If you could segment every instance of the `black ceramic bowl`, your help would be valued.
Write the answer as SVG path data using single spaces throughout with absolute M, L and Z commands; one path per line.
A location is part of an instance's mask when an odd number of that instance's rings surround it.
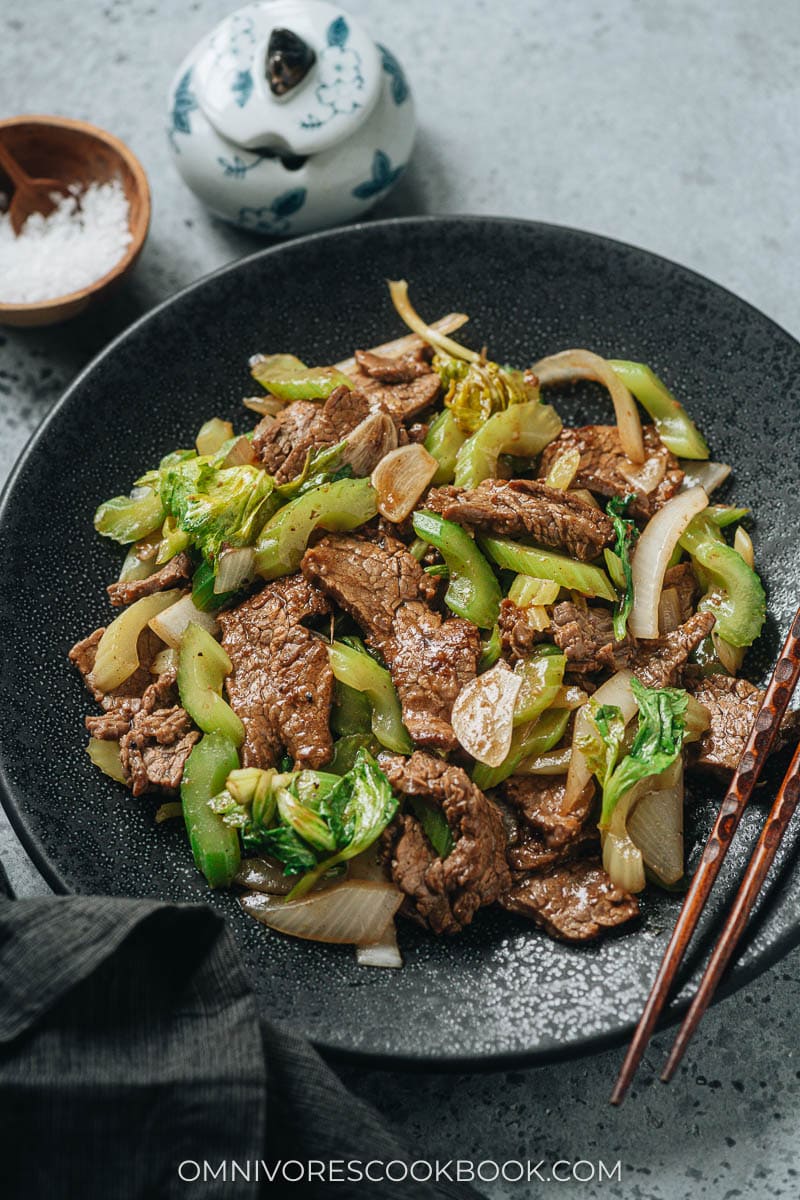
M 29 444 L 6 491 L 0 519 L 3 649 L 1 761 L 3 802 L 27 849 L 55 889 L 210 903 L 229 918 L 266 1013 L 291 1023 L 327 1051 L 387 1064 L 450 1067 L 494 1066 L 589 1051 L 625 1036 L 640 1010 L 679 907 L 678 896 L 648 892 L 638 926 L 586 949 L 561 945 L 501 911 L 483 911 L 461 937 L 439 940 L 405 924 L 399 936 L 406 964 L 402 972 L 357 968 L 353 950 L 288 940 L 243 916 L 232 894 L 211 894 L 195 871 L 185 836 L 177 822 L 155 827 L 153 799 L 134 799 L 90 766 L 82 718 L 93 706 L 66 654 L 72 643 L 110 617 L 104 586 L 118 573 L 121 551 L 94 535 L 91 518 L 98 501 L 127 490 L 136 477 L 173 447 L 191 443 L 200 423 L 215 413 L 245 430 L 253 421 L 239 401 L 253 390 L 246 361 L 253 352 L 288 350 L 311 362 L 330 362 L 401 333 L 383 281 L 405 276 L 416 307 L 430 317 L 458 308 L 471 314 L 463 338 L 521 366 L 549 352 L 575 346 L 648 362 L 678 394 L 709 438 L 715 457 L 735 464 L 728 494 L 754 509 L 756 558 L 769 592 L 770 620 L 744 672 L 757 680 L 767 671 L 797 600 L 800 467 L 790 445 L 800 400 L 800 348 L 788 335 L 736 297 L 681 267 L 625 245 L 571 230 L 522 222 L 465 217 L 381 222 L 314 236 L 256 254 L 190 287 L 145 317 L 108 348 L 78 379 Z M 800 886 L 793 872 L 796 831 L 793 827 L 727 988 L 743 983 L 800 939 Z M 715 930 L 763 815 L 763 802 L 748 811 L 704 922 L 705 938 Z M 690 863 L 695 862 L 720 796 L 701 788 L 687 816 Z M 609 418 L 607 400 L 595 393 L 555 399 L 566 422 Z

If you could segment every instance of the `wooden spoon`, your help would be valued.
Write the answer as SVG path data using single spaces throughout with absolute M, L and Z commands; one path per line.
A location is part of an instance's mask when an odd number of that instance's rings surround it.
M 71 194 L 66 184 L 54 179 L 41 178 L 35 179 L 30 177 L 0 141 L 0 166 L 10 178 L 15 187 L 8 210 L 12 228 L 17 237 L 28 217 L 36 211 L 46 217 L 56 209 L 56 203 L 52 198 L 53 192 L 58 196 L 67 196 Z

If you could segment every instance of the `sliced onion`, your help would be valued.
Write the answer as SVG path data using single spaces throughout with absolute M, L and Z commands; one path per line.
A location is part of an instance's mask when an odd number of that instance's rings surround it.
M 748 532 L 740 524 L 736 530 L 734 538 L 733 547 L 741 556 L 750 568 L 754 569 L 754 549 L 752 540 Z
M 269 395 L 262 396 L 246 397 L 242 399 L 243 405 L 249 409 L 263 416 L 275 417 L 286 407 L 286 403 L 275 396 Z
M 219 594 L 231 591 L 237 591 L 251 583 L 255 576 L 255 550 L 251 547 L 230 547 L 220 551 L 217 560 L 217 565 L 214 583 L 214 593 Z
M 243 859 L 234 881 L 251 891 L 263 892 L 273 895 L 285 895 L 290 891 L 296 881 L 293 877 L 285 875 L 283 865 L 275 860 L 261 857 Z
M 453 706 L 451 722 L 455 734 L 463 748 L 476 760 L 492 767 L 498 766 L 507 758 L 511 745 L 515 704 L 523 678 L 512 671 L 502 659 L 491 668 L 467 683 L 460 692 Z
M 124 560 L 118 579 L 122 583 L 142 580 L 147 578 L 157 570 L 156 557 L 156 543 L 147 545 L 145 554 L 140 553 L 140 544 L 135 543 L 129 549 Z
M 574 685 L 562 686 L 556 694 L 550 707 L 572 710 L 580 707 L 587 702 L 589 698 L 588 694 L 580 688 Z
M 354 880 L 347 880 L 311 894 L 301 899 L 288 902 L 262 892 L 252 892 L 240 897 L 240 903 L 245 912 L 271 928 L 296 937 L 323 942 L 362 945 L 379 941 L 402 901 L 403 895 L 393 884 Z
M 621 797 L 615 809 L 615 816 L 619 813 L 619 831 L 615 828 L 605 831 L 601 836 L 603 866 L 613 883 L 629 892 L 641 892 L 646 885 L 643 856 L 641 852 L 628 835 L 624 823 L 628 807 L 627 797 Z
M 607 361 L 602 357 L 584 349 L 571 349 L 547 357 L 534 364 L 531 369 L 536 375 L 542 385 L 566 382 L 582 379 L 592 380 L 605 386 L 610 393 L 614 406 L 618 430 L 623 450 L 632 463 L 645 463 L 645 454 L 641 422 L 635 400 L 628 389 Z
M 200 625 L 215 637 L 218 631 L 216 618 L 211 613 L 202 611 L 196 607 L 189 593 L 180 598 L 178 592 L 162 593 L 162 595 L 172 595 L 173 601 L 163 611 L 159 611 L 149 622 L 150 628 L 170 647 L 178 649 L 184 632 L 190 621 Z
M 647 459 L 640 467 L 623 459 L 618 464 L 618 468 L 621 474 L 634 490 L 647 494 L 652 493 L 664 479 L 666 472 L 666 455 L 660 454 Z
M 153 661 L 150 669 L 151 673 L 157 676 L 177 669 L 178 661 L 178 656 L 177 649 L 171 646 L 166 646 L 157 653 Z
M 91 685 L 104 693 L 111 691 L 127 679 L 139 667 L 138 644 L 139 636 L 151 619 L 174 603 L 181 594 L 177 589 L 142 597 L 129 606 L 107 627 L 98 644 L 94 666 L 89 678 Z
M 382 459 L 397 447 L 398 438 L 396 424 L 387 412 L 376 411 L 371 413 L 348 434 L 341 456 L 341 463 L 350 465 L 354 476 L 359 477 L 366 477 L 375 469 Z
M 388 280 L 391 299 L 398 314 L 407 326 L 425 342 L 446 355 L 472 362 L 478 362 L 482 359 L 480 354 L 457 343 L 424 322 L 412 306 L 408 297 L 408 286 L 405 280 Z
M 683 760 L 680 755 L 674 765 L 661 775 L 645 782 L 651 784 L 652 789 L 639 798 L 627 819 L 627 829 L 631 839 L 641 852 L 644 862 L 662 882 L 668 885 L 676 883 L 684 874 L 684 848 L 683 839 L 684 805 Z
M 430 483 L 438 468 L 438 461 L 419 443 L 414 443 L 394 449 L 380 461 L 372 473 L 371 481 L 376 493 L 377 510 L 391 522 L 403 521 L 414 509 L 420 497 Z
M 369 352 L 377 355 L 389 357 L 397 357 L 415 352 L 427 344 L 427 340 L 415 333 L 412 333 L 371 348 Z M 465 324 L 469 319 L 467 315 L 462 313 L 450 313 L 431 323 L 429 328 L 440 334 L 446 334 L 454 332 Z M 359 370 L 354 356 L 336 363 L 334 368 L 346 374 L 350 374 Z
M 663 590 L 659 601 L 659 628 L 661 635 L 671 633 L 681 625 L 681 610 L 679 594 L 676 588 L 672 587 Z
M 698 486 L 675 496 L 656 512 L 647 524 L 638 541 L 633 556 L 632 569 L 634 600 L 629 620 L 629 628 L 635 637 L 653 639 L 659 636 L 658 609 L 666 569 L 676 545 L 692 518 L 708 506 L 708 497 L 703 488 Z
M 570 489 L 570 494 L 582 500 L 597 510 L 602 511 L 601 506 L 591 492 L 586 489 Z
M 370 944 L 357 946 L 356 954 L 358 965 L 382 968 L 402 968 L 403 964 L 397 941 L 395 921 L 391 919 L 379 941 Z
M 257 461 L 257 457 L 250 439 L 244 436 L 240 436 L 231 446 L 226 454 L 222 465 L 226 468 L 241 465 L 254 465 Z
M 569 489 L 579 469 L 581 460 L 581 454 L 577 447 L 572 447 L 559 455 L 554 461 L 545 479 L 547 485 L 556 489 L 565 491 Z
M 724 668 L 730 675 L 736 676 L 741 668 L 746 648 L 733 646 L 718 635 L 716 630 L 712 630 L 712 640 L 717 657 Z
M 91 737 L 85 749 L 92 763 L 108 776 L 120 783 L 125 783 L 126 779 L 121 762 L 119 741 L 113 740 L 102 740 Z
M 591 773 L 584 754 L 578 744 L 590 731 L 588 711 L 585 706 L 578 711 L 575 719 L 570 761 L 562 810 L 563 815 L 569 814 L 582 798 L 585 789 L 591 778 Z M 619 708 L 623 721 L 627 724 L 637 712 L 638 707 L 630 685 L 632 672 L 626 669 L 619 671 L 597 689 L 592 698 L 599 705 L 613 705 Z
M 206 455 L 215 454 L 227 440 L 233 436 L 234 432 L 231 422 L 215 417 L 205 422 L 198 433 L 196 440 L 197 455 Z
M 708 461 L 679 460 L 679 464 L 684 473 L 684 478 L 681 485 L 681 492 L 701 485 L 706 493 L 710 494 L 728 478 L 731 472 L 731 467 L 727 464 Z

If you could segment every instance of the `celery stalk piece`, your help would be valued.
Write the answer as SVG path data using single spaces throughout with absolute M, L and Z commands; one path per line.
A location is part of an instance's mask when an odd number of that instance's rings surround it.
M 482 639 L 480 656 L 477 669 L 479 674 L 488 669 L 498 661 L 502 652 L 502 638 L 500 632 L 499 626 L 495 625 L 492 630 L 490 635 Z
M 213 417 L 204 423 L 197 434 L 196 443 L 197 454 L 201 456 L 212 455 L 218 452 L 224 444 L 232 438 L 234 433 L 232 423 L 217 417 Z
M 609 360 L 611 366 L 653 420 L 660 438 L 673 453 L 682 458 L 697 460 L 709 459 L 709 448 L 704 438 L 679 402 L 649 367 L 641 363 L 619 360 Z
M 327 646 L 331 668 L 336 679 L 357 691 L 365 693 L 372 707 L 371 725 L 373 734 L 383 746 L 398 753 L 409 754 L 413 751 L 413 743 L 403 723 L 400 703 L 389 672 L 367 653 L 355 649 L 340 642 L 333 642 Z
M 531 723 L 517 727 L 514 732 L 509 753 L 503 763 L 493 768 L 481 763 L 477 763 L 472 773 L 473 782 L 484 791 L 497 786 L 512 774 L 523 760 L 541 755 L 552 749 L 564 737 L 570 716 L 570 711 L 551 708 Z
M 228 774 L 238 767 L 238 757 L 235 744 L 221 732 L 208 733 L 193 748 L 185 765 L 181 787 L 181 798 L 184 817 L 196 865 L 212 888 L 229 885 L 238 871 L 240 863 L 240 845 L 238 831 L 225 823 L 209 806 L 209 801 L 223 790 Z
M 596 597 L 615 602 L 617 595 L 607 575 L 598 567 L 582 563 L 557 553 L 523 545 L 507 539 L 485 537 L 480 540 L 480 545 L 488 556 L 502 568 L 541 579 L 549 579 L 562 586 L 579 592 L 589 597 Z
M 286 788 L 277 788 L 277 809 L 283 823 L 291 828 L 316 851 L 333 852 L 336 848 L 336 842 L 328 825 L 318 813 L 304 804 Z M 338 783 L 338 777 L 334 782 Z
M 710 584 L 711 594 L 703 598 L 697 608 L 712 612 L 716 617 L 715 632 L 726 642 L 735 647 L 750 646 L 760 635 L 766 616 L 766 597 L 760 578 L 736 550 L 729 546 L 708 542 L 699 546 L 693 556 L 703 570 Z
M 443 558 L 449 573 L 449 583 L 444 599 L 450 610 L 481 628 L 491 629 L 497 621 L 501 597 L 500 587 L 492 568 L 481 553 L 473 538 L 460 526 L 434 513 L 423 510 L 413 514 L 412 522 L 415 533 L 437 549 Z
M 221 732 L 237 747 L 243 742 L 245 733 L 241 720 L 221 696 L 223 680 L 233 667 L 225 651 L 209 632 L 194 622 L 190 622 L 181 638 L 177 674 L 177 682 L 181 703 L 196 725 L 206 733 Z
M 529 457 L 537 456 L 561 432 L 562 420 L 551 406 L 535 402 L 513 404 L 508 408 L 491 416 L 462 446 L 457 455 L 454 481 L 457 487 L 474 488 L 483 480 L 497 475 L 498 461 L 501 454 Z
M 432 480 L 433 485 L 439 486 L 453 482 L 458 452 L 468 437 L 460 428 L 452 410 L 446 408 L 434 418 L 430 425 L 429 430 L 424 442 L 425 449 L 435 458 L 439 466 Z
M 138 643 L 139 635 L 152 618 L 179 599 L 180 591 L 175 589 L 140 598 L 130 605 L 108 625 L 97 647 L 94 665 L 90 677 L 93 686 L 107 693 L 117 687 L 139 667 Z
M 336 679 L 334 689 L 334 699 L 331 714 L 331 729 L 339 738 L 370 733 L 372 728 L 372 711 L 367 695 Z
M 513 670 L 521 678 L 522 682 L 515 704 L 513 720 L 514 727 L 530 723 L 553 704 L 561 688 L 567 660 L 563 654 L 551 654 L 548 647 L 546 652 L 536 652 L 518 662 Z
M 154 553 L 146 558 L 139 557 L 138 551 L 141 543 L 136 543 L 130 546 L 125 558 L 118 578 L 118 582 L 131 582 L 145 579 L 154 573 L 157 568 Z
M 355 479 L 346 478 L 334 482 L 323 484 L 294 499 L 281 508 L 264 527 L 256 544 L 256 572 L 266 579 L 274 579 L 293 572 L 298 569 L 311 533 L 318 527 L 331 531 L 350 531 L 371 520 L 377 513 L 375 492 L 367 478 Z
M 324 400 L 339 386 L 353 387 L 352 382 L 344 373 L 332 367 L 308 367 L 300 359 L 288 354 L 275 354 L 267 356 L 257 356 L 251 367 L 252 376 L 271 394 L 288 403 L 297 400 Z
M 94 515 L 94 526 L 97 532 L 121 544 L 127 544 L 143 538 L 158 528 L 164 520 L 166 513 L 158 490 L 150 486 L 143 486 L 135 488 L 129 497 L 120 496 L 112 498 L 99 506 Z
M 508 599 L 521 608 L 530 605 L 545 606 L 553 604 L 557 599 L 560 589 L 560 585 L 551 579 L 541 579 L 523 574 L 518 574 L 513 581 L 508 592 Z
M 158 547 L 155 559 L 155 565 L 160 567 L 168 562 L 177 554 L 187 549 L 190 542 L 189 535 L 177 526 L 174 517 L 166 516 L 162 528 L 162 537 Z

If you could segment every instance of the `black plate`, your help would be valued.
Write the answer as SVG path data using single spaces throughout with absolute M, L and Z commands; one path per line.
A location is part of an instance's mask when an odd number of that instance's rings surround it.
M 153 825 L 154 801 L 133 799 L 94 770 L 84 752 L 83 716 L 93 707 L 66 656 L 70 644 L 110 617 L 103 587 L 118 573 L 120 550 L 95 536 L 90 518 L 98 501 L 127 490 L 135 477 L 174 446 L 190 444 L 201 421 L 216 413 L 245 430 L 252 421 L 239 399 L 253 390 L 246 361 L 255 350 L 289 350 L 310 361 L 331 361 L 400 333 L 384 284 L 386 277 L 407 277 L 419 311 L 430 316 L 461 308 L 471 315 L 467 339 L 503 360 L 525 364 L 545 353 L 573 346 L 648 361 L 683 398 L 711 441 L 715 457 L 735 464 L 734 496 L 754 509 L 757 558 L 769 590 L 770 621 L 746 672 L 757 680 L 768 669 L 794 608 L 797 588 L 800 468 L 790 448 L 798 406 L 800 346 L 762 315 L 727 292 L 687 270 L 634 248 L 568 229 L 476 217 L 387 221 L 315 236 L 259 253 L 194 285 L 138 322 L 93 362 L 52 412 L 24 453 L 6 492 L 0 522 L 4 658 L 0 760 L 4 803 L 17 832 L 49 882 L 58 890 L 209 902 L 229 918 L 267 1013 L 290 1022 L 329 1052 L 396 1065 L 479 1067 L 543 1059 L 596 1049 L 624 1036 L 637 1016 L 678 910 L 677 896 L 647 894 L 637 929 L 582 950 L 554 943 L 520 920 L 486 910 L 460 938 L 435 939 L 404 925 L 400 936 L 406 967 L 398 972 L 356 968 L 353 950 L 286 940 L 244 917 L 230 894 L 210 894 L 196 873 L 181 828 Z M 740 985 L 800 940 L 800 883 L 793 875 L 794 829 L 727 989 Z M 712 933 L 762 816 L 759 806 L 748 813 L 705 928 Z M 689 843 L 695 860 L 719 797 L 706 789 L 689 813 Z M 594 396 L 555 401 L 566 420 L 608 416 L 608 404 Z

